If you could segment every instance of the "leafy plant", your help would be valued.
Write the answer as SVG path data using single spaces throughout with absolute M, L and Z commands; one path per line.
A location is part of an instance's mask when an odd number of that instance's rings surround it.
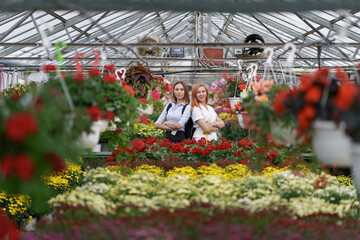
M 155 79 L 152 72 L 147 68 L 143 66 L 140 62 L 137 62 L 137 65 L 132 65 L 127 69 L 126 74 L 126 80 L 127 84 L 131 86 L 134 90 L 135 94 L 134 97 L 138 99 L 143 98 L 147 98 L 149 90 L 151 89 L 153 82 L 154 84 Z
M 232 141 L 239 141 L 243 138 L 247 137 L 249 134 L 254 136 L 255 130 L 250 130 L 242 128 L 240 126 L 238 122 L 238 120 L 231 120 L 227 121 L 224 128 L 219 129 L 219 133 L 221 137 Z

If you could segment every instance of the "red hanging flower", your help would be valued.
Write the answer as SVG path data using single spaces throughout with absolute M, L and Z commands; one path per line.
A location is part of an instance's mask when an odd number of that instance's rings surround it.
M 106 113 L 105 119 L 109 120 L 113 120 L 114 118 L 114 112 L 108 110 Z
M 158 92 L 152 91 L 150 93 L 151 97 L 152 95 L 153 101 L 158 101 L 160 98 L 160 94 Z
M 36 121 L 32 115 L 30 113 L 26 112 L 22 112 L 20 113 L 16 113 L 12 115 L 6 120 L 5 127 L 5 133 L 6 137 L 7 137 L 16 143 L 20 143 L 25 140 L 25 138 L 29 135 L 33 134 L 37 134 L 38 130 L 38 125 Z
M 66 167 L 64 159 L 58 155 L 58 154 L 54 152 L 49 152 L 51 153 L 46 154 L 44 158 L 46 161 L 50 163 L 54 171 L 60 172 L 64 170 L 65 170 Z
M 343 111 L 347 110 L 351 105 L 354 100 L 355 97 L 359 90 L 357 86 L 354 84 L 347 82 L 345 82 L 341 87 L 340 85 L 339 91 L 337 95 L 334 100 L 334 105 Z
M 224 72 L 222 74 L 223 78 L 225 76 L 227 76 L 227 74 L 228 73 Z
M 29 180 L 33 177 L 35 169 L 34 162 L 30 157 L 22 153 L 17 155 L 7 154 L 9 155 L 4 156 L 0 163 L 0 167 L 1 171 L 5 178 L 9 178 L 12 174 L 13 175 L 17 176 L 20 180 L 25 181 Z
M 111 74 L 105 74 L 104 78 L 104 82 L 108 84 L 114 83 L 116 82 L 116 78 L 115 75 Z
M 115 71 L 116 69 L 116 65 L 106 65 L 104 66 L 105 70 L 111 71 Z
M 80 82 L 78 83 L 83 82 L 84 82 L 86 78 L 85 77 L 82 73 L 77 73 L 79 74 L 76 74 L 75 78 L 75 82 Z
M 319 102 L 320 99 L 322 95 L 322 90 L 315 86 L 311 87 L 306 93 L 305 97 L 305 101 L 315 103 Z
M 45 73 L 56 71 L 56 65 L 50 64 L 45 64 L 41 66 L 41 70 Z
M 92 69 L 88 71 L 88 73 L 90 76 L 97 77 L 101 75 L 100 71 L 97 69 Z
M 87 109 L 87 112 L 91 120 L 94 121 L 100 120 L 102 118 L 102 114 L 100 109 L 99 108 L 95 106 L 92 106 Z
M 140 98 L 139 101 L 144 103 L 147 104 L 148 103 L 146 99 L 144 98 Z

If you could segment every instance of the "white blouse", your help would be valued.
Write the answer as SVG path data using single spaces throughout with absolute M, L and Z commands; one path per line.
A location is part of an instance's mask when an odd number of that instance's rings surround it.
M 198 119 L 203 119 L 207 122 L 215 122 L 216 120 L 217 115 L 213 108 L 211 106 L 207 105 L 207 110 L 204 106 L 200 105 L 200 108 L 195 106 L 193 109 L 192 114 L 192 119 L 194 123 L 195 132 L 194 133 L 193 138 L 195 138 L 195 140 L 199 140 L 202 138 L 206 138 L 206 135 L 203 134 L 203 130 L 196 121 L 200 120 Z M 210 133 L 212 134 L 208 135 L 208 139 L 209 141 L 218 139 L 216 132 L 212 132 Z

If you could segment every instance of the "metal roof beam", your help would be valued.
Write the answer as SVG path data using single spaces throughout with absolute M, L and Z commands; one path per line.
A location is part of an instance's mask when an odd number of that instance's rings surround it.
M 103 11 L 119 9 L 154 11 L 164 10 L 167 11 L 191 11 L 214 12 L 230 12 L 234 13 L 239 12 L 247 13 L 262 12 L 297 12 L 311 10 L 324 10 L 347 9 L 360 9 L 360 1 L 356 0 L 306 0 L 245 0 L 179 0 L 175 1 L 171 0 L 152 0 L 144 1 L 124 0 L 120 1 L 110 0 L 79 0 L 75 1 L 71 0 L 55 0 L 51 1 L 45 0 L 31 0 L 33 1 L 23 0 L 14 1 L 6 0 L 0 0 L 0 4 L 3 10 L 17 11 L 33 9 L 42 9 L 46 10 L 61 9 L 83 9 L 97 11 Z
M 73 43 L 77 41 L 82 36 L 85 34 L 94 26 L 106 16 L 111 11 L 107 11 L 105 12 L 96 20 L 92 23 L 83 31 L 81 31 L 81 33 L 75 38 L 70 42 Z
M 297 16 L 306 24 L 318 34 L 325 42 L 332 43 L 332 41 L 328 39 L 318 30 L 307 21 L 304 17 L 297 13 L 294 14 Z M 343 52 L 340 48 L 336 47 L 335 47 L 342 55 L 348 59 L 349 59 L 349 56 Z
M 343 27 L 335 25 L 335 23 L 332 23 L 320 17 L 313 14 L 313 13 L 307 12 L 309 13 L 303 13 L 301 14 L 303 17 L 312 21 L 327 28 L 331 29 L 337 32 L 340 32 Z M 348 30 L 347 33 L 347 37 L 355 41 L 360 42 L 360 36 L 357 34 L 353 32 Z
M 6 56 L 17 51 L 21 49 L 23 47 L 15 46 L 13 47 L 11 47 L 2 51 L 0 51 L 0 56 Z M 36 34 L 29 37 L 23 41 L 21 42 L 24 43 L 34 43 L 40 41 L 41 39 L 40 35 Z M 53 27 L 53 32 L 52 30 L 51 34 L 54 34 L 63 30 L 64 28 L 63 24 L 61 22 Z M 75 24 L 78 23 L 80 18 L 77 16 L 73 18 L 68 20 L 67 23 L 70 27 L 71 26 Z M 94 13 L 93 13 L 94 15 L 96 14 Z
M 35 11 L 28 11 L 25 15 L 16 22 L 13 26 L 0 36 L 0 42 L 5 38 L 21 24 Z

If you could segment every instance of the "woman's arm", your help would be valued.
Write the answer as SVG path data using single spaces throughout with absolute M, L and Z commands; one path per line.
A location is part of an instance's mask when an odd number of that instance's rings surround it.
M 214 126 L 218 128 L 223 128 L 225 125 L 224 121 L 222 120 L 217 116 L 216 117 L 215 125 Z
M 167 124 L 162 123 L 156 123 L 155 126 L 155 128 L 165 130 L 174 130 L 170 128 L 166 125 Z
M 168 122 L 170 121 L 163 123 L 172 130 L 178 130 L 182 127 L 181 126 L 178 122 Z
M 213 124 L 206 122 L 203 118 L 198 120 L 195 122 L 199 124 L 198 125 L 202 128 L 203 131 L 209 131 L 214 132 L 218 130 L 218 128 L 213 126 Z

